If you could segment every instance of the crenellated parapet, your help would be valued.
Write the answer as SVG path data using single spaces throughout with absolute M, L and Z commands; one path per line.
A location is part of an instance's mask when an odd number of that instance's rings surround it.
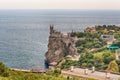
M 55 30 L 54 29 L 54 25 L 50 25 L 50 37 L 53 38 L 61 38 L 63 34 L 62 33 Z

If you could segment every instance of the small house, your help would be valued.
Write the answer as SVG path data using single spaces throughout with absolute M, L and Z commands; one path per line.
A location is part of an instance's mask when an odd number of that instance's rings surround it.
M 108 44 L 112 44 L 113 42 L 114 41 L 115 41 L 114 35 L 101 35 L 101 37 L 100 38 L 105 41 L 107 41 Z
M 119 49 L 119 46 L 108 46 L 107 48 L 110 50 L 115 50 Z

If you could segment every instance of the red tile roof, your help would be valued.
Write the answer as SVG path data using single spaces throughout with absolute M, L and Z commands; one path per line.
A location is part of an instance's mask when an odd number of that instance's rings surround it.
M 53 66 L 57 65 L 57 62 L 53 62 L 49 63 L 49 65 Z

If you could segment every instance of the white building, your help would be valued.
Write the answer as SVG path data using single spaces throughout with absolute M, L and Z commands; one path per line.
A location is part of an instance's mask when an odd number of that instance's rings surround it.
M 115 52 L 116 59 L 119 60 L 120 60 L 120 49 L 117 49 Z
M 101 35 L 101 39 L 107 41 L 107 44 L 110 45 L 115 41 L 114 35 Z

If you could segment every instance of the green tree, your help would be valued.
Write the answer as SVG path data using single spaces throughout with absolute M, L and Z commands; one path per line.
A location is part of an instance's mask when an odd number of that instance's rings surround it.
M 10 76 L 9 75 L 9 70 L 1 61 L 0 64 L 0 75 L 6 77 Z
M 119 69 L 119 73 L 120 71 L 120 60 L 116 60 L 117 65 L 118 63 Z
M 110 62 L 108 66 L 107 70 L 109 70 L 113 72 L 119 72 L 119 68 L 118 65 L 115 60 L 114 60 Z
M 109 64 L 111 61 L 115 60 L 115 54 L 114 54 L 109 51 L 104 51 L 103 56 L 103 60 L 105 64 Z
M 86 54 L 81 54 L 79 61 L 79 63 L 81 67 L 86 67 L 84 66 L 90 67 L 94 64 L 93 55 L 92 53 L 88 53 Z
M 95 54 L 94 55 L 94 65 L 96 66 L 101 65 L 102 66 L 104 64 L 103 59 L 102 53 L 97 53 Z M 98 63 L 99 63 L 99 64 L 98 65 Z

